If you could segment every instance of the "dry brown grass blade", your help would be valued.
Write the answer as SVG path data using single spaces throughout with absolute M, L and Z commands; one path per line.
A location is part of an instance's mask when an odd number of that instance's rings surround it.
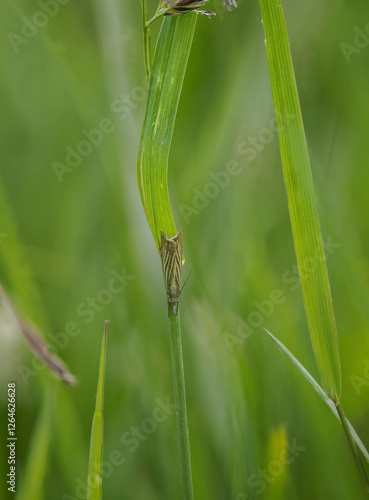
M 75 378 L 69 371 L 64 362 L 57 356 L 51 353 L 47 344 L 42 337 L 31 324 L 26 322 L 21 319 L 6 292 L 0 285 L 0 296 L 4 305 L 11 313 L 14 318 L 30 349 L 34 355 L 46 364 L 50 371 L 54 373 L 57 377 L 65 382 L 70 386 L 75 385 Z

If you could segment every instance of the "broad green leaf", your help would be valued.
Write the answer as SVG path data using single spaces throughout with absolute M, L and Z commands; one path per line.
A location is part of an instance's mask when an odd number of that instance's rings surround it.
M 100 360 L 97 393 L 95 409 L 93 417 L 91 433 L 88 476 L 88 487 L 87 500 L 100 500 L 102 497 L 102 483 L 101 470 L 102 458 L 103 436 L 103 415 L 104 393 L 105 366 L 106 364 L 106 341 L 109 322 L 106 320 L 102 342 Z
M 265 329 L 264 329 L 269 336 L 275 343 L 280 350 L 289 360 L 297 369 L 316 391 L 329 407 L 334 414 L 338 420 L 340 420 L 335 404 L 322 388 L 304 367 L 293 355 L 272 333 Z M 349 427 L 352 435 L 356 444 L 361 451 L 368 463 L 369 463 L 369 454 L 366 448 L 359 437 L 355 430 L 352 426 L 350 422 L 348 422 Z
M 54 395 L 53 394 L 53 387 L 50 387 L 45 393 L 43 405 L 33 434 L 29 453 L 23 479 L 20 485 L 19 492 L 17 496 L 17 500 L 41 500 L 44 498 L 43 485 L 45 479 L 48 461 L 48 457 L 51 431 L 51 425 Z
M 139 190 L 142 202 L 148 222 L 158 248 L 160 247 L 160 232 L 162 231 L 170 238 L 177 233 L 170 205 L 168 190 L 168 159 L 178 105 L 197 20 L 197 14 L 192 13 L 181 16 L 164 18 L 157 42 L 151 71 L 147 104 L 138 155 L 137 169 Z
M 316 202 L 312 175 L 293 67 L 282 7 L 280 0 L 259 0 L 266 37 L 266 45 L 272 89 L 277 120 L 282 163 L 295 248 L 306 314 L 316 361 L 320 375 L 322 385 L 327 394 L 340 396 L 341 388 L 341 371 L 337 332 L 321 231 Z

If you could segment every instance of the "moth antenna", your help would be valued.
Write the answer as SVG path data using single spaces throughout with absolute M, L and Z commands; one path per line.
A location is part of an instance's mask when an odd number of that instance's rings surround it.
M 178 297 L 178 300 L 188 280 L 189 279 L 192 272 L 192 270 L 191 270 L 188 275 L 186 279 L 185 280 L 184 284 L 182 285 L 180 293 Z

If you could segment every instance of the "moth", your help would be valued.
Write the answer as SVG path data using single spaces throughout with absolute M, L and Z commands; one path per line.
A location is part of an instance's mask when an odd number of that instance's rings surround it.
M 160 250 L 165 287 L 168 298 L 168 314 L 170 304 L 172 304 L 173 310 L 173 314 L 177 316 L 177 304 L 181 293 L 182 273 L 182 252 L 183 248 L 182 235 L 182 231 L 180 228 L 174 237 L 169 238 L 161 231 L 161 241 Z

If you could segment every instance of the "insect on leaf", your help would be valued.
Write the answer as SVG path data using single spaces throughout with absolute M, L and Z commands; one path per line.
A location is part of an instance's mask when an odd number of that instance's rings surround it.
M 169 301 L 173 304 L 173 314 L 176 315 L 177 310 L 176 303 L 177 303 L 181 292 L 182 272 L 182 255 L 183 249 L 182 234 L 182 230 L 180 229 L 175 237 L 169 238 L 161 231 L 161 243 L 160 250 L 162 265 L 165 286 Z

